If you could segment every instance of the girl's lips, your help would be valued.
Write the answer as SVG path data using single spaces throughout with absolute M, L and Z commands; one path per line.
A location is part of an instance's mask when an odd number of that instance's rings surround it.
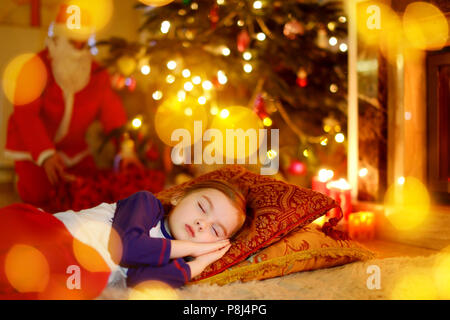
M 195 233 L 194 230 L 190 226 L 186 224 L 185 227 L 187 231 L 191 236 L 192 237 L 196 236 L 195 235 Z

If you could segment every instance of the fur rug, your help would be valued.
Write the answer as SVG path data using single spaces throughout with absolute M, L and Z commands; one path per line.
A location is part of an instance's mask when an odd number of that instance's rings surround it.
M 450 256 L 440 253 L 431 256 L 423 257 L 399 257 L 356 262 L 337 267 L 305 272 L 300 272 L 281 277 L 258 281 L 231 283 L 223 286 L 203 284 L 185 286 L 175 291 L 173 297 L 184 300 L 250 300 L 254 299 L 277 300 L 348 300 L 431 299 L 448 298 L 449 285 L 447 285 L 447 293 L 443 293 L 434 276 L 437 264 L 444 257 L 448 264 Z M 125 299 L 129 297 L 130 290 L 117 287 L 108 287 L 98 299 Z M 379 282 L 374 281 L 374 277 L 377 270 L 379 271 Z

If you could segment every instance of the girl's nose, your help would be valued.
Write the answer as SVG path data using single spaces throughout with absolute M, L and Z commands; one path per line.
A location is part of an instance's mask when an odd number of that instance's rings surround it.
M 197 219 L 195 222 L 195 226 L 198 231 L 203 231 L 205 228 L 206 222 L 201 219 Z

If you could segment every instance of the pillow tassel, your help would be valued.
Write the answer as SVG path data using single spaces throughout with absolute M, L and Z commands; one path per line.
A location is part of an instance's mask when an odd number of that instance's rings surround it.
M 329 236 L 335 240 L 350 240 L 350 238 L 347 233 L 334 229 L 343 216 L 342 208 L 338 205 L 336 205 L 336 209 L 338 209 L 339 215 L 338 217 L 334 217 L 329 219 L 322 227 L 322 231 L 325 235 Z

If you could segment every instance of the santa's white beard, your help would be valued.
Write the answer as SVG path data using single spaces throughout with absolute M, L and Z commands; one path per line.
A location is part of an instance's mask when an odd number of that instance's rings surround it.
M 56 82 L 61 88 L 65 95 L 72 95 L 82 90 L 89 83 L 91 71 L 92 57 L 88 49 L 78 50 L 71 45 L 67 38 L 61 36 L 56 39 L 49 39 L 47 43 L 51 59 L 52 71 Z

